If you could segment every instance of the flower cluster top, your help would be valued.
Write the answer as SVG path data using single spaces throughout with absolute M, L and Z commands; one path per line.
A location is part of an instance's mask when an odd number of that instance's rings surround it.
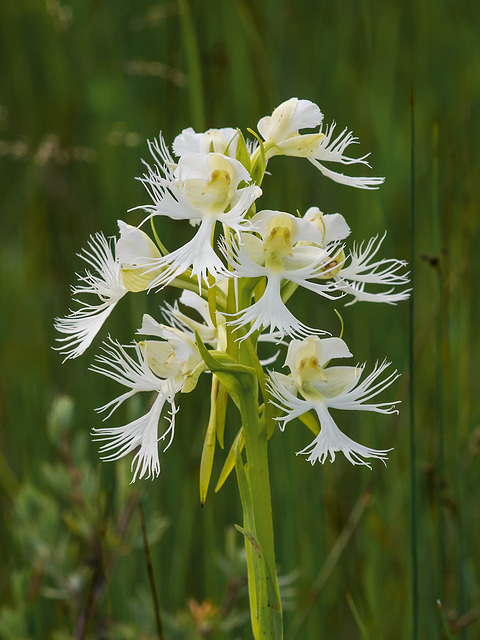
M 396 379 L 396 372 L 381 378 L 388 363 L 378 365 L 361 381 L 363 366 L 329 366 L 332 359 L 352 357 L 345 342 L 299 320 L 287 303 L 299 286 L 329 300 L 388 302 L 393 304 L 409 296 L 404 261 L 377 258 L 385 235 L 359 243 L 349 244 L 350 227 L 341 213 L 324 213 L 314 205 L 302 215 L 293 208 L 282 211 L 260 208 L 263 180 L 274 156 L 283 155 L 308 159 L 325 176 L 339 183 L 362 189 L 377 189 L 384 178 L 347 176 L 324 165 L 332 163 L 368 165 L 367 156 L 351 158 L 346 149 L 359 141 L 346 129 L 336 136 L 334 123 L 323 128 L 323 116 L 317 104 L 293 97 L 259 120 L 254 140 L 246 140 L 241 131 L 233 128 L 212 129 L 200 134 L 189 128 L 176 137 L 170 150 L 162 137 L 148 144 L 152 159 L 141 178 L 151 201 L 142 207 L 147 216 L 138 228 L 119 220 L 119 236 L 108 240 L 101 232 L 91 237 L 88 247 L 80 254 L 89 266 L 72 289 L 77 308 L 56 321 L 61 352 L 67 360 L 84 354 L 120 299 L 128 293 L 155 293 L 170 285 L 183 290 L 174 306 L 163 303 L 161 321 L 145 314 L 139 333 L 144 339 L 124 346 L 109 337 L 92 369 L 119 382 L 127 391 L 98 410 L 110 416 L 121 403 L 141 391 L 154 392 L 154 400 L 146 414 L 126 425 L 93 429 L 95 438 L 102 441 L 101 455 L 109 461 L 133 453 L 133 479 L 157 476 L 160 471 L 158 441 L 163 440 L 168 448 L 174 435 L 177 394 L 193 391 L 201 374 L 211 372 L 206 351 L 254 368 L 264 401 L 259 410 L 284 427 L 291 419 L 301 416 L 315 433 L 315 440 L 302 451 L 312 463 L 342 452 L 352 464 L 368 464 L 369 457 L 385 460 L 387 451 L 367 448 L 345 435 L 333 420 L 328 409 L 365 410 L 387 413 L 395 412 L 395 403 L 371 403 L 372 398 Z M 287 343 L 286 374 L 267 370 L 257 354 L 258 342 Z M 167 250 L 162 240 L 161 225 L 164 217 L 191 223 L 190 238 Z M 228 392 L 214 375 L 212 379 L 212 411 L 217 417 L 209 423 L 223 446 L 223 425 L 219 425 L 218 408 Z M 300 133 L 304 129 L 315 129 L 315 133 Z M 165 404 L 171 409 L 163 416 Z

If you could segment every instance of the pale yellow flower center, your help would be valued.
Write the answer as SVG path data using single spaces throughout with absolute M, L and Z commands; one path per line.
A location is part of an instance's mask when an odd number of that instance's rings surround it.
M 284 258 L 293 256 L 292 242 L 292 237 L 294 229 L 294 221 L 289 216 L 281 215 L 277 215 L 270 218 L 267 228 L 268 236 L 264 242 L 263 249 L 265 264 L 270 270 L 284 270 Z
M 216 216 L 224 212 L 231 203 L 234 197 L 238 181 L 235 173 L 235 169 L 227 159 L 214 153 L 209 155 L 210 172 L 208 179 L 196 178 L 187 179 L 184 184 L 184 188 L 187 196 L 191 203 L 208 215 L 212 215 Z
M 344 266 L 345 258 L 345 254 L 342 248 L 337 253 L 331 261 L 325 264 L 326 265 L 322 268 L 323 274 L 316 277 L 319 279 L 325 279 L 332 278 L 338 274 Z
M 209 200 L 209 208 L 216 211 L 224 211 L 230 202 L 232 197 L 231 188 L 231 174 L 226 170 L 215 169 L 211 174 L 210 178 L 202 191 L 202 196 L 207 195 Z
M 161 273 L 161 269 L 156 269 L 152 270 L 152 268 L 147 266 L 148 267 L 137 266 L 139 267 L 122 267 L 121 272 L 121 278 L 123 286 L 130 292 L 136 292 L 145 291 L 156 277 Z
M 265 264 L 269 270 L 284 270 L 284 259 L 287 257 L 292 257 L 293 253 L 291 241 L 291 232 L 290 228 L 282 226 L 276 226 L 271 230 L 269 235 L 264 244 L 263 249 L 265 260 Z
M 154 374 L 162 378 L 172 377 L 176 377 L 180 371 L 181 366 L 172 347 L 168 342 L 147 340 L 138 342 L 148 365 Z
M 307 393 L 315 391 L 315 385 L 319 382 L 327 383 L 327 378 L 316 356 L 308 356 L 310 357 L 303 358 L 300 363 L 298 369 L 298 374 L 300 381 L 300 385 L 302 390 Z

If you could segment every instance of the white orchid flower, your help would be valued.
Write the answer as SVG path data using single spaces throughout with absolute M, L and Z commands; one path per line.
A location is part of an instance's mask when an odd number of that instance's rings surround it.
M 56 339 L 64 344 L 57 349 L 65 355 L 65 359 L 75 358 L 83 354 L 90 345 L 119 300 L 129 291 L 135 292 L 145 290 L 154 276 L 147 267 L 155 262 L 161 255 L 155 245 L 144 232 L 119 220 L 120 239 L 108 241 L 102 233 L 91 236 L 87 249 L 78 255 L 95 269 L 95 274 L 86 269 L 85 274 L 76 274 L 82 285 L 72 287 L 72 296 L 88 294 L 98 297 L 98 302 L 92 303 L 74 299 L 81 307 L 64 318 L 56 318 L 54 327 L 67 337 Z M 144 274 L 145 269 L 149 274 Z
M 148 144 L 153 156 L 158 163 L 154 168 L 148 167 L 148 172 L 141 180 L 152 198 L 154 205 L 144 207 L 154 216 L 166 216 L 176 220 L 188 220 L 191 224 L 199 226 L 195 236 L 184 245 L 159 259 L 156 264 L 163 272 L 152 280 L 151 288 L 163 287 L 191 267 L 193 277 L 197 277 L 201 291 L 202 280 L 207 281 L 209 273 L 216 279 L 229 277 L 229 273 L 212 246 L 214 230 L 217 222 L 236 232 L 251 228 L 251 224 L 245 217 L 248 210 L 262 192 L 258 186 L 250 184 L 250 175 L 240 162 L 219 153 L 187 153 L 181 156 L 178 165 L 174 164 L 162 138 L 157 142 Z
M 216 350 L 225 352 L 227 347 L 226 318 L 218 309 L 215 313 L 216 324 L 213 323 L 208 306 L 208 302 L 199 295 L 194 292 L 184 289 L 178 301 L 175 301 L 174 305 L 164 304 L 163 313 L 167 321 L 172 325 L 184 331 L 197 332 L 203 342 L 212 346 Z M 181 311 L 178 305 L 178 302 L 190 309 L 196 311 L 204 321 L 202 322 L 193 319 Z
M 330 268 L 319 278 L 324 279 L 332 278 L 338 289 L 354 297 L 345 306 L 353 304 L 357 301 L 381 302 L 393 304 L 408 298 L 410 290 L 395 292 L 393 287 L 408 284 L 409 273 L 400 273 L 407 265 L 406 261 L 395 259 L 384 259 L 376 260 L 375 258 L 386 236 L 386 232 L 382 237 L 373 237 L 369 241 L 358 244 L 354 243 L 353 247 L 346 256 L 342 248 L 334 258 L 334 263 L 330 263 Z M 341 214 L 324 214 L 316 207 L 311 207 L 306 213 L 304 218 L 312 222 L 323 233 L 323 240 L 322 245 L 327 249 L 347 237 L 350 233 L 350 229 Z M 386 286 L 391 288 L 377 291 L 364 290 L 372 286 Z
M 120 237 L 116 244 L 116 256 L 121 266 L 121 277 L 124 285 L 130 292 L 137 292 L 146 290 L 150 285 L 156 274 L 152 268 L 161 256 L 159 249 L 146 233 L 139 229 L 124 222 L 119 220 Z
M 409 282 L 409 273 L 398 273 L 407 266 L 406 261 L 395 259 L 389 259 L 373 260 L 386 236 L 386 231 L 381 238 L 377 237 L 371 238 L 367 243 L 363 242 L 359 245 L 355 243 L 348 257 L 349 261 L 334 278 L 339 289 L 353 296 L 353 300 L 347 302 L 346 306 L 353 304 L 357 301 L 384 302 L 390 304 L 395 304 L 400 301 L 408 299 L 411 289 L 395 292 L 393 286 L 404 285 Z M 376 292 L 365 291 L 366 285 L 393 285 L 389 289 Z
M 273 398 L 272 403 L 284 413 L 283 417 L 276 419 L 282 422 L 282 431 L 288 422 L 311 410 L 316 411 L 320 424 L 320 431 L 317 437 L 305 448 L 297 453 L 307 455 L 307 460 L 313 464 L 318 460 L 322 463 L 330 456 L 331 461 L 335 461 L 335 453 L 339 451 L 353 464 L 372 466 L 364 459 L 377 458 L 385 462 L 389 450 L 376 450 L 357 443 L 340 430 L 331 416 L 329 409 L 372 411 L 385 414 L 398 413 L 395 408 L 396 402 L 386 402 L 374 404 L 370 402 L 374 397 L 393 383 L 400 375 L 395 371 L 382 380 L 378 380 L 390 363 L 385 362 L 376 365 L 371 373 L 362 381 L 360 380 L 364 367 L 328 366 L 330 359 L 351 357 L 347 345 L 339 338 L 327 338 L 321 339 L 316 336 L 312 336 L 302 341 L 294 340 L 290 343 L 285 364 L 290 368 L 291 375 L 287 376 L 276 372 L 270 372 L 269 388 Z
M 164 340 L 147 340 L 133 345 L 135 359 L 127 352 L 128 348 L 112 340 L 104 346 L 102 355 L 97 357 L 97 364 L 90 369 L 108 377 L 130 389 L 98 409 L 99 412 L 109 411 L 106 420 L 126 400 L 139 392 L 155 392 L 156 396 L 152 406 L 145 415 L 123 426 L 93 429 L 94 439 L 105 442 L 100 449 L 102 459 L 108 461 L 116 460 L 136 450 L 132 463 L 133 475 L 132 483 L 137 477 L 155 478 L 160 472 L 158 445 L 159 440 L 168 440 L 164 450 L 170 446 L 174 436 L 176 407 L 175 396 L 180 391 L 187 392 L 193 389 L 204 366 L 196 346 L 189 336 L 177 330 L 164 327 L 145 315 L 141 332 L 161 336 Z M 166 403 L 172 405 L 166 418 L 167 427 L 159 437 L 158 433 L 161 416 Z
M 322 132 L 323 115 L 318 106 L 310 101 L 291 98 L 280 105 L 273 111 L 272 115 L 261 118 L 256 126 L 265 141 L 266 154 L 267 158 L 277 155 L 284 155 L 306 157 L 327 177 L 339 183 L 359 188 L 368 189 L 378 188 L 385 178 L 373 177 L 352 177 L 330 170 L 324 166 L 322 162 L 336 162 L 347 165 L 354 164 L 363 164 L 370 167 L 367 160 L 368 154 L 360 158 L 351 158 L 345 154 L 346 149 L 352 144 L 358 143 L 358 139 L 345 128 L 338 136 L 334 137 L 335 126 L 334 122 Z M 300 134 L 300 129 L 319 127 L 318 133 Z
M 323 115 L 318 106 L 311 101 L 292 98 L 279 105 L 270 116 L 265 116 L 258 121 L 257 128 L 267 145 L 266 154 L 268 158 L 277 155 L 284 155 L 300 157 L 310 157 L 317 149 L 324 135 L 320 132 L 312 134 L 299 134 L 300 129 L 320 127 L 323 120 Z
M 203 133 L 196 133 L 192 127 L 183 130 L 174 140 L 172 147 L 174 153 L 178 158 L 188 153 L 201 153 L 205 154 L 212 152 L 219 153 L 234 158 L 236 157 L 237 139 L 238 134 L 236 129 L 230 127 L 217 129 L 210 129 Z
M 119 300 L 128 292 L 122 281 L 121 274 L 121 265 L 115 255 L 115 250 L 102 233 L 91 236 L 87 249 L 78 255 L 93 268 L 94 272 L 87 270 L 82 274 L 76 274 L 80 284 L 72 287 L 72 296 L 88 294 L 93 295 L 97 300 L 93 303 L 74 298 L 75 302 L 81 306 L 77 310 L 70 310 L 69 316 L 55 319 L 55 328 L 61 333 L 66 335 L 62 338 L 57 338 L 57 342 L 64 343 L 57 349 L 65 356 L 65 360 L 78 357 L 88 348 Z
M 241 242 L 234 240 L 230 248 L 224 242 L 222 249 L 233 270 L 233 276 L 251 278 L 266 277 L 266 288 L 260 299 L 250 306 L 239 311 L 235 320 L 228 323 L 237 328 L 251 324 L 250 329 L 241 339 L 242 341 L 255 331 L 270 327 L 273 333 L 276 329 L 280 338 L 285 335 L 302 337 L 314 333 L 326 333 L 309 327 L 296 318 L 288 309 L 282 299 L 282 281 L 289 281 L 329 298 L 339 297 L 329 293 L 335 289 L 334 285 L 312 282 L 325 272 L 326 266 L 331 260 L 331 256 L 326 249 L 321 247 L 323 236 L 316 226 L 309 221 L 284 212 L 265 210 L 255 215 L 251 221 L 257 235 L 250 233 L 241 233 Z

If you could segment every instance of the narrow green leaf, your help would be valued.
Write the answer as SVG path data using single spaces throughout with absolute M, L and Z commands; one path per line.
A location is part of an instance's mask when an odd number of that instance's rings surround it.
M 251 168 L 250 174 L 254 182 L 259 186 L 261 185 L 265 173 L 266 165 L 266 161 L 265 150 L 263 141 L 256 132 L 250 129 L 246 129 L 257 138 L 259 145 L 258 151 L 255 155 L 255 160 Z
M 238 445 L 240 453 L 244 446 L 245 442 L 244 440 L 243 429 L 240 429 L 230 449 L 219 477 L 217 484 L 215 488 L 215 492 L 219 491 L 235 466 L 235 454 L 236 448 Z
M 216 351 L 208 351 L 197 332 L 196 335 L 196 342 L 201 355 L 210 371 L 215 374 L 223 385 L 227 387 L 232 397 L 237 396 L 236 404 L 240 404 L 239 399 L 243 393 L 251 393 L 255 377 L 255 372 L 253 368 L 236 363 L 228 354 Z
M 244 136 L 240 129 L 237 129 L 237 137 L 236 158 L 247 170 L 250 174 L 251 166 L 251 160 L 246 143 Z
M 211 403 L 210 404 L 210 415 L 201 456 L 199 485 L 200 491 L 200 501 L 203 508 L 206 499 L 212 471 L 216 440 L 217 408 L 216 398 L 218 383 L 218 378 L 212 375 Z
M 216 423 L 216 431 L 217 439 L 222 449 L 224 448 L 224 436 L 226 416 L 226 412 L 228 397 L 228 390 L 220 381 L 218 385 L 217 398 Z
M 310 412 L 308 412 L 298 417 L 312 432 L 316 437 L 320 431 L 320 424 L 316 415 L 314 415 Z

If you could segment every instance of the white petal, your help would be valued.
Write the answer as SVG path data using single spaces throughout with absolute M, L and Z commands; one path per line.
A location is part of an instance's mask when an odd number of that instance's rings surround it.
M 355 177 L 347 176 L 341 173 L 335 172 L 328 169 L 315 159 L 313 158 L 309 158 L 310 162 L 319 169 L 322 174 L 338 183 L 363 189 L 377 189 L 384 181 L 384 177 Z
M 370 166 L 367 160 L 368 154 L 360 158 L 351 158 L 343 154 L 349 145 L 359 143 L 358 138 L 354 137 L 351 131 L 349 133 L 346 127 L 332 142 L 332 138 L 336 125 L 334 122 L 328 126 L 325 132 L 325 136 L 319 146 L 314 158 L 321 161 L 329 161 L 340 162 L 344 164 L 354 164 L 361 163 Z
M 325 246 L 333 242 L 345 239 L 351 232 L 351 230 L 344 217 L 338 213 L 333 214 L 324 214 L 323 219 L 325 226 L 325 240 L 324 238 Z
M 379 302 L 386 302 L 392 304 L 408 298 L 410 289 L 395 294 L 393 288 L 377 292 L 365 292 L 365 285 L 402 285 L 408 283 L 409 273 L 398 273 L 407 266 L 405 261 L 394 259 L 385 259 L 373 261 L 385 237 L 386 233 L 380 239 L 376 235 L 366 243 L 362 242 L 359 246 L 355 244 L 349 256 L 350 263 L 344 267 L 336 277 L 338 287 L 354 296 L 354 301 L 361 300 Z
M 175 139 L 172 146 L 175 155 L 181 156 L 187 153 L 196 152 L 200 152 L 206 154 L 210 151 L 212 145 L 214 152 L 220 153 L 234 157 L 236 153 L 236 144 L 237 130 L 230 128 L 210 129 L 203 133 L 196 133 L 191 127 L 182 131 Z
M 155 244 L 145 232 L 122 221 L 118 220 L 120 232 L 120 238 L 116 244 L 116 256 L 121 265 L 134 265 L 132 266 L 147 264 L 153 259 L 161 258 L 161 254 Z
M 90 367 L 91 370 L 106 376 L 119 383 L 137 392 L 142 391 L 153 391 L 159 389 L 162 381 L 151 371 L 138 344 L 130 345 L 134 351 L 136 359 L 129 354 L 126 347 L 111 339 L 103 344 L 102 351 L 94 360 L 99 364 L 95 364 Z
M 265 140 L 267 140 L 269 136 L 270 124 L 271 120 L 271 116 L 265 116 L 259 120 L 257 124 L 257 128 L 260 134 L 263 138 Z
M 66 359 L 79 357 L 89 347 L 91 343 L 119 300 L 128 292 L 122 283 L 120 273 L 120 265 L 113 253 L 111 246 L 102 233 L 98 233 L 89 240 L 88 248 L 78 255 L 96 270 L 93 274 L 88 270 L 83 274 L 76 274 L 81 284 L 72 288 L 73 295 L 92 294 L 98 298 L 98 302 L 94 304 L 75 299 L 81 308 L 70 312 L 65 318 L 56 318 L 55 323 L 56 329 L 67 336 L 56 340 L 63 345 L 56 348 L 64 355 Z
M 103 460 L 108 461 L 116 460 L 138 449 L 132 461 L 132 468 L 134 472 L 132 483 L 138 478 L 156 478 L 160 472 L 160 465 L 158 451 L 158 440 L 166 438 L 170 433 L 170 444 L 174 431 L 174 418 L 176 410 L 173 400 L 163 393 L 159 392 L 150 410 L 143 416 L 123 426 L 93 429 L 94 440 L 107 441 L 100 448 L 100 453 Z M 159 438 L 158 433 L 159 422 L 164 404 L 168 399 L 172 404 L 172 409 L 169 420 L 169 426 Z
M 173 179 L 174 171 L 176 164 L 173 159 L 161 133 L 160 132 L 158 139 L 147 142 L 149 150 L 155 162 L 157 171 L 161 169 L 167 179 Z M 148 167 L 148 163 L 144 163 Z
M 321 141 L 324 137 L 322 133 L 308 134 L 302 134 L 292 133 L 286 140 L 277 143 L 275 149 L 267 153 L 267 158 L 277 153 L 293 157 L 300 157 L 307 158 L 313 156 L 316 152 Z
M 195 292 L 188 290 L 183 290 L 179 300 L 180 303 L 198 312 L 199 314 L 208 325 L 212 325 L 208 306 L 208 302 Z
M 379 292 L 369 292 L 365 291 L 365 282 L 355 282 L 351 283 L 345 280 L 340 276 L 336 276 L 335 279 L 339 289 L 345 293 L 353 296 L 353 300 L 345 303 L 345 306 L 349 306 L 359 301 L 394 304 L 409 298 L 411 289 L 405 290 L 397 293 L 393 288 Z
M 281 336 L 285 335 L 302 337 L 317 333 L 325 333 L 324 331 L 311 328 L 298 320 L 287 308 L 281 298 L 280 291 L 280 278 L 273 274 L 268 277 L 265 290 L 261 298 L 255 303 L 237 314 L 238 318 L 235 320 L 226 322 L 237 330 L 241 327 L 248 327 L 249 323 L 251 326 L 245 335 L 240 338 L 240 342 L 248 337 L 255 331 L 259 331 L 263 328 L 270 327 L 272 332 L 278 329 Z
M 317 105 L 307 100 L 300 100 L 296 98 L 291 98 L 275 108 L 271 116 L 264 117 L 258 122 L 257 127 L 259 132 L 265 140 L 271 140 L 278 143 L 284 141 L 292 134 L 303 128 L 313 128 L 318 126 L 322 123 L 323 115 Z
M 321 125 L 323 120 L 323 115 L 318 105 L 308 100 L 303 99 L 299 99 L 296 104 L 295 111 L 292 118 L 291 125 L 294 131 L 298 131 L 305 128 L 315 128 Z
M 313 408 L 314 404 L 309 401 L 296 397 L 296 386 L 292 378 L 288 377 L 276 372 L 270 372 L 270 376 L 266 383 L 267 387 L 273 398 L 270 402 L 286 414 L 283 417 L 275 419 L 282 423 L 280 427 L 283 431 L 287 423 L 296 418 L 306 413 Z
M 216 220 L 208 219 L 203 219 L 195 236 L 187 243 L 157 261 L 155 268 L 163 268 L 162 273 L 152 280 L 150 289 L 163 288 L 191 267 L 192 271 L 191 276 L 198 279 L 199 291 L 202 287 L 202 282 L 207 283 L 209 273 L 215 278 L 228 278 L 230 274 L 212 247 L 211 242 L 212 231 Z
M 335 399 L 337 397 L 351 389 L 357 384 L 363 370 L 361 367 L 341 366 L 333 366 L 325 369 L 325 374 L 328 380 L 322 384 L 318 384 L 316 388 L 318 389 L 327 402 L 331 398 Z
M 203 135 L 202 133 L 197 133 L 190 127 L 183 130 L 181 134 L 177 135 L 173 142 L 172 147 L 173 151 L 176 156 L 181 156 L 187 153 L 198 153 L 200 150 L 200 141 Z
M 334 337 L 329 337 L 327 338 L 319 339 L 317 343 L 318 345 L 318 360 L 321 366 L 323 366 L 332 359 L 353 357 L 345 341 L 340 338 Z
M 208 325 L 191 318 L 179 310 L 177 302 L 173 306 L 165 303 L 162 308 L 162 312 L 170 326 L 175 327 L 188 334 L 193 334 L 197 331 L 202 341 L 213 346 L 217 345 L 218 330 L 208 318 Z M 217 318 L 220 324 L 226 320 L 217 311 Z M 180 299 L 182 302 L 183 293 Z M 187 293 L 194 293 L 189 291 Z
M 310 445 L 296 454 L 308 455 L 307 461 L 311 462 L 312 465 L 317 461 L 324 463 L 329 456 L 332 463 L 335 459 L 335 452 L 342 452 L 347 459 L 354 465 L 364 465 L 370 468 L 372 467 L 364 458 L 378 458 L 385 464 L 389 450 L 377 450 L 369 448 L 354 441 L 343 433 L 337 426 L 327 410 L 326 406 L 321 403 L 316 403 L 315 409 L 319 418 L 321 427 L 319 434 Z
M 57 342 L 62 343 L 61 346 L 54 348 L 65 356 L 64 360 L 76 358 L 83 354 L 90 345 L 112 311 L 117 301 L 110 303 L 103 303 L 97 306 L 92 305 L 85 306 L 79 310 L 73 312 L 64 318 L 57 318 L 55 321 L 55 327 L 57 331 L 67 335 L 63 338 L 56 338 Z
M 352 356 L 346 344 L 342 339 L 334 337 L 320 338 L 317 336 L 311 336 L 303 340 L 292 340 L 289 346 L 285 362 L 285 366 L 289 367 L 292 373 L 298 370 L 302 360 L 309 357 L 315 357 L 320 365 L 323 366 L 332 359 L 337 358 L 343 358 Z
M 200 140 L 200 151 L 204 153 L 210 153 L 213 146 L 213 152 L 220 153 L 235 159 L 238 135 L 237 130 L 230 127 L 225 128 L 215 129 L 210 129 L 203 134 Z
M 144 314 L 142 320 L 142 324 L 141 328 L 136 332 L 143 335 L 157 336 L 163 338 L 164 336 L 164 325 L 161 324 L 148 314 Z
M 390 402 L 385 402 L 373 404 L 368 402 L 387 388 L 401 376 L 395 370 L 382 380 L 377 380 L 390 364 L 386 360 L 380 365 L 377 363 L 371 373 L 354 387 L 349 389 L 335 397 L 329 398 L 327 402 L 329 407 L 345 410 L 364 410 L 387 414 L 392 413 L 398 413 L 395 407 L 398 401 Z

